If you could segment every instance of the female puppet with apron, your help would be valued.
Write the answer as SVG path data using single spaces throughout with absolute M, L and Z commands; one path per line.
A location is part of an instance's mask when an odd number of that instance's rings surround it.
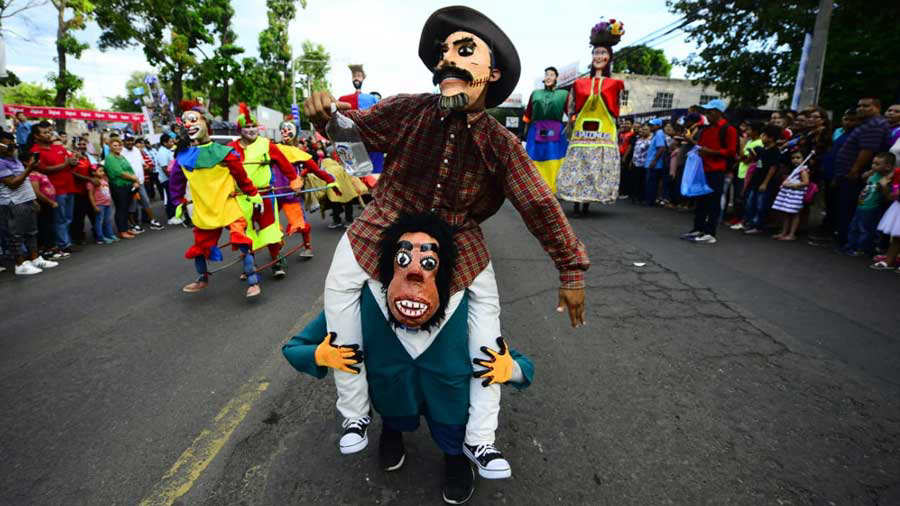
M 619 20 L 602 21 L 593 27 L 590 40 L 593 47 L 590 77 L 579 78 L 574 82 L 568 101 L 570 140 L 566 156 L 557 178 L 557 195 L 561 200 L 574 202 L 574 216 L 587 215 L 590 202 L 612 204 L 617 200 L 620 175 L 620 155 L 618 150 L 616 120 L 619 114 L 619 98 L 624 88 L 623 81 L 609 78 L 613 52 L 612 48 L 619 40 L 624 31 Z

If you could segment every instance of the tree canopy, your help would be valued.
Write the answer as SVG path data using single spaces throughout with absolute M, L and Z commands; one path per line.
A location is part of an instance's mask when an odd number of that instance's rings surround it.
M 688 76 L 706 85 L 713 85 L 737 107 L 755 107 L 766 102 L 768 93 L 783 94 L 789 99 L 793 90 L 805 35 L 813 31 L 818 3 L 813 0 L 785 0 L 778 2 L 753 2 L 742 0 L 667 0 L 667 6 L 672 12 L 697 22 L 686 26 L 687 39 L 698 46 L 699 52 L 677 63 L 686 65 Z M 873 95 L 888 103 L 897 99 L 900 92 L 900 73 L 895 65 L 889 63 L 900 42 L 900 32 L 896 28 L 896 20 L 900 15 L 900 3 L 888 2 L 874 4 L 866 0 L 845 0 L 835 4 L 829 32 L 819 103 L 828 109 L 839 110 L 852 106 L 862 96 Z
M 660 49 L 651 48 L 645 45 L 638 45 L 624 48 L 615 54 L 613 65 L 613 71 L 642 75 L 651 75 L 669 77 L 670 75 L 672 66 L 666 57 L 664 51 Z
M 49 87 L 39 83 L 21 82 L 14 86 L 6 86 L 2 87 L 2 93 L 5 103 L 24 105 L 41 106 L 56 106 L 55 101 L 55 89 Z M 84 109 L 97 109 L 96 105 L 83 95 L 70 94 L 64 106 L 65 107 Z

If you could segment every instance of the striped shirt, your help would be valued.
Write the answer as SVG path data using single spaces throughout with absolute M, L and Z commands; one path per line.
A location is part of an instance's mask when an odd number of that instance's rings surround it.
M 886 120 L 882 116 L 878 115 L 870 118 L 851 132 L 837 154 L 834 165 L 834 173 L 835 177 L 847 176 L 852 168 L 861 150 L 868 150 L 876 153 L 883 150 L 886 146 L 888 138 L 889 128 Z
M 364 111 L 345 111 L 346 115 L 355 122 L 368 149 L 386 153 L 386 163 L 377 185 L 372 192 L 373 200 L 347 232 L 357 261 L 370 276 L 376 279 L 380 240 L 384 229 L 393 223 L 400 213 L 434 212 L 458 230 L 456 237 L 459 256 L 452 284 L 453 292 L 466 288 L 487 265 L 490 258 L 480 224 L 498 211 L 507 197 L 515 206 L 531 233 L 536 236 L 557 267 L 563 288 L 584 288 L 584 272 L 590 265 L 584 245 L 579 241 L 557 202 L 517 138 L 484 111 L 468 113 L 442 111 L 438 106 L 439 94 L 395 95 Z

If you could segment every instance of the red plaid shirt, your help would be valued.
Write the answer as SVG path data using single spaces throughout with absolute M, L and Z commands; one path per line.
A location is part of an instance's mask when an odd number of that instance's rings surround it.
M 556 265 L 563 288 L 584 288 L 584 272 L 590 264 L 584 245 L 577 238 L 561 208 L 516 137 L 483 111 L 465 114 L 442 112 L 438 106 L 439 94 L 393 96 L 383 100 L 368 110 L 344 112 L 357 124 L 368 150 L 386 153 L 385 167 L 372 194 L 373 200 L 347 231 L 357 261 L 371 276 L 376 277 L 379 251 L 378 245 L 383 231 L 403 212 L 433 212 L 458 229 L 456 239 L 459 255 L 452 285 L 453 292 L 466 288 L 487 265 L 490 258 L 480 224 L 498 211 L 505 198 L 509 198 L 521 215 L 527 227 L 539 240 Z

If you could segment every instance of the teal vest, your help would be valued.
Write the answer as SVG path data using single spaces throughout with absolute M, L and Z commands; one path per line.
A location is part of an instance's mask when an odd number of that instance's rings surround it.
M 535 90 L 532 94 L 531 100 L 532 108 L 530 118 L 531 122 L 545 120 L 561 121 L 565 108 L 566 100 L 569 94 L 564 90 L 556 89 L 552 91 L 542 90 Z
M 378 305 L 367 284 L 361 296 L 361 314 L 363 345 L 371 400 L 376 411 L 384 416 L 407 416 L 428 415 L 436 422 L 453 425 L 465 425 L 468 415 L 470 378 L 473 372 L 468 350 L 468 304 L 466 295 L 427 350 L 415 359 L 411 357 L 394 333 L 393 329 Z

